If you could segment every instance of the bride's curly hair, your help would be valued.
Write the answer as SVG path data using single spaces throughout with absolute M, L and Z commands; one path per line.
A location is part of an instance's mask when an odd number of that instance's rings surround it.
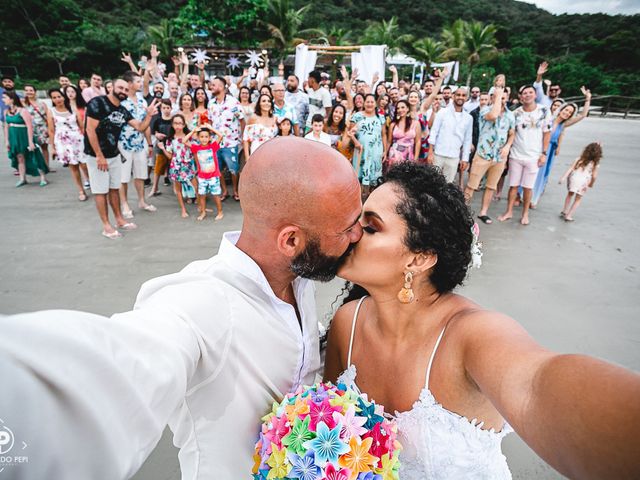
M 412 162 L 403 162 L 392 167 L 382 179 L 382 183 L 391 183 L 401 199 L 395 209 L 407 224 L 407 232 L 403 242 L 411 252 L 433 253 L 437 255 L 437 261 L 430 276 L 429 280 L 440 293 L 450 292 L 465 280 L 471 260 L 471 248 L 473 240 L 472 228 L 474 223 L 463 194 L 458 187 L 448 182 L 436 167 Z M 343 303 L 363 296 L 367 292 L 361 287 L 353 285 Z

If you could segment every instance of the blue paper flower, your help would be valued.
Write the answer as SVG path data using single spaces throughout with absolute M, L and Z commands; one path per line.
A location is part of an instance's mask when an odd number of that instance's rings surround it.
M 292 465 L 292 468 L 287 477 L 292 479 L 307 480 L 317 480 L 322 478 L 322 471 L 320 467 L 315 464 L 315 456 L 313 451 L 309 450 L 303 457 L 293 453 L 289 454 L 288 458 Z
M 357 480 L 381 480 L 384 478 L 380 475 L 376 474 L 372 472 L 362 472 L 357 476 Z
M 304 447 L 314 451 L 316 464 L 323 467 L 329 462 L 336 464 L 339 456 L 350 451 L 350 447 L 340 439 L 340 434 L 341 426 L 337 425 L 335 428 L 330 430 L 326 424 L 322 421 L 317 424 L 316 438 L 308 441 L 303 444 Z
M 362 398 L 358 398 L 358 406 L 361 410 L 358 416 L 366 417 L 367 421 L 364 426 L 367 430 L 372 430 L 376 424 L 383 421 L 384 419 L 383 417 L 375 413 L 375 404 L 373 403 L 365 404 Z

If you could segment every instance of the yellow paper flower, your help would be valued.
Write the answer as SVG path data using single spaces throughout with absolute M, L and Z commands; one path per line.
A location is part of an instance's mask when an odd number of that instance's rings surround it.
M 398 455 L 392 458 L 391 459 L 388 453 L 381 456 L 381 468 L 376 468 L 375 473 L 381 475 L 382 475 L 383 480 L 398 480 Z
M 372 471 L 374 466 L 379 459 L 369 453 L 373 438 L 368 438 L 359 443 L 357 437 L 352 437 L 349 443 L 350 450 L 351 451 L 341 456 L 338 463 L 342 467 L 348 468 L 351 472 L 350 480 L 356 479 L 359 473 Z
M 356 405 L 356 402 L 354 401 L 345 394 L 344 396 L 336 396 L 329 399 L 329 404 L 333 407 L 341 406 L 343 409 L 342 414 L 344 414 L 351 405 Z
M 286 447 L 279 450 L 275 444 L 271 442 L 272 453 L 270 457 L 266 462 L 271 468 L 268 474 L 267 479 L 273 479 L 282 478 L 286 477 L 289 473 L 291 466 L 286 459 Z

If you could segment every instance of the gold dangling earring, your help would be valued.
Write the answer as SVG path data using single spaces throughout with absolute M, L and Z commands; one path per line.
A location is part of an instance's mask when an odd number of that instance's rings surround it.
M 413 290 L 412 291 L 413 273 L 411 272 L 405 272 L 405 281 L 404 286 L 398 293 L 397 297 L 400 302 L 404 304 L 408 304 L 414 301 L 415 297 Z

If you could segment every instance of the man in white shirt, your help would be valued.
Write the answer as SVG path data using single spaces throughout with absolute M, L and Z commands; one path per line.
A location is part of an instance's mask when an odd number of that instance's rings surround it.
M 40 443 L 29 452 L 29 463 L 22 466 L 25 480 L 46 467 L 57 480 L 109 480 L 131 478 L 154 448 L 167 424 L 173 432 L 184 480 L 240 479 L 251 475 L 253 447 L 258 436 L 261 417 L 289 391 L 300 385 L 313 383 L 321 366 L 313 283 L 303 277 L 325 281 L 333 277 L 350 246 L 361 238 L 362 229 L 358 221 L 361 211 L 360 188 L 354 171 L 339 153 L 329 147 L 294 137 L 275 138 L 255 152 L 241 179 L 243 218 L 242 232 L 225 234 L 217 256 L 190 264 L 181 272 L 147 281 L 139 292 L 134 309 L 109 318 L 73 311 L 46 311 L 0 318 L 0 377 L 18 379 L 23 388 L 12 387 L 11 395 L 0 398 L 2 419 L 18 441 Z M 38 392 L 38 405 L 31 401 L 32 408 L 48 407 L 46 424 L 60 429 L 54 436 L 29 420 L 32 416 L 21 399 L 30 392 Z M 55 436 L 55 445 L 40 441 Z M 269 208 L 264 208 L 264 199 L 269 198 Z
M 428 164 L 433 164 L 441 169 L 448 182 L 452 182 L 455 176 L 462 158 L 461 170 L 465 171 L 468 165 L 469 155 L 471 147 L 473 120 L 470 114 L 464 111 L 463 106 L 467 97 L 467 93 L 465 87 L 460 87 L 455 91 L 452 104 L 447 107 L 442 107 L 436 115 L 429 137 L 430 150 L 427 158 Z
M 474 110 L 480 106 L 480 88 L 474 85 L 471 89 L 470 97 L 464 105 L 464 110 L 469 113 Z
M 550 136 L 550 131 L 553 119 L 548 108 L 536 103 L 536 91 L 533 85 L 526 85 L 520 89 L 520 100 L 523 105 L 514 111 L 515 121 L 515 136 L 509 156 L 509 187 L 507 211 L 497 219 L 501 222 L 512 218 L 518 189 L 522 186 L 523 192 L 523 204 L 521 225 L 529 225 L 528 215 L 533 188 L 539 169 L 546 161 L 547 152 Z
M 320 114 L 323 118 L 327 118 L 330 112 L 332 106 L 331 95 L 328 89 L 321 86 L 322 77 L 320 71 L 314 70 L 309 73 L 307 95 L 308 93 L 309 109 L 306 125 L 306 133 L 311 130 L 312 124 L 312 119 L 316 114 Z

